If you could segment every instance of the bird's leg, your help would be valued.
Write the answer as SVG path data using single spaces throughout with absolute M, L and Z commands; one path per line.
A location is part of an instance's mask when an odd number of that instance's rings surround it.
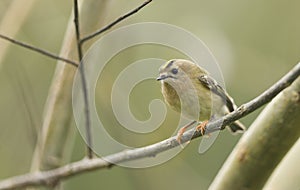
M 200 131 L 203 136 L 205 134 L 206 126 L 209 121 L 207 120 L 206 120 L 202 122 L 196 127 L 196 131 L 199 132 Z
M 187 124 L 178 131 L 176 139 L 179 144 L 181 144 L 181 140 L 182 136 L 188 127 L 192 126 L 195 122 L 196 124 L 196 121 L 193 121 Z

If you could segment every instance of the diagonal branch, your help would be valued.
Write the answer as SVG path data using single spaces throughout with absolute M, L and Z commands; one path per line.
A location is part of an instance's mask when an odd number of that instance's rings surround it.
M 0 33 L 0 38 L 1 38 L 10 42 L 18 45 L 25 48 L 30 50 L 41 54 L 54 59 L 57 60 L 63 61 L 76 67 L 78 66 L 78 63 L 74 61 L 61 57 L 58 56 L 50 52 L 25 43 L 18 41 L 8 37 L 1 34 Z
M 148 146 L 120 152 L 102 158 L 84 159 L 64 166 L 56 169 L 42 172 L 31 173 L 14 177 L 1 181 L 0 182 L 0 189 L 18 188 L 21 187 L 45 185 L 50 185 L 59 180 L 65 179 L 72 176 L 89 171 L 113 166 L 111 163 L 117 164 L 122 162 L 136 160 L 141 158 L 150 157 L 173 148 L 179 145 L 175 137 L 172 137 L 165 140 Z M 273 99 L 277 94 L 290 85 L 297 79 L 300 74 L 300 62 L 276 83 L 260 95 L 231 113 L 218 120 L 211 122 L 207 125 L 207 131 L 211 132 L 219 130 L 230 123 L 247 115 Z M 201 132 L 197 132 L 193 129 L 191 129 L 182 136 L 182 143 L 186 142 L 190 140 L 201 136 Z M 220 129 L 219 125 L 223 120 L 222 126 Z
M 267 90 L 252 100 L 240 106 L 237 110 L 226 115 L 223 119 L 222 129 L 227 125 L 240 118 L 254 111 L 263 105 L 267 103 L 273 99 L 277 94 L 287 87 L 291 85 L 296 78 L 300 75 L 300 61 L 296 66 L 283 77 L 276 83 L 273 85 Z M 207 133 L 212 132 L 217 130 L 221 127 L 217 125 L 211 126 L 207 125 Z M 217 120 L 217 121 L 213 123 L 220 122 L 220 121 Z M 211 124 L 213 124 L 212 121 Z
M 106 26 L 91 34 L 87 36 L 82 38 L 81 40 L 81 44 L 82 44 L 87 41 L 106 31 L 108 30 L 115 25 L 127 18 L 136 13 L 144 7 L 151 2 L 152 2 L 152 0 L 148 0 L 146 1 L 142 4 L 136 8 L 122 16 L 118 18 L 117 19 Z

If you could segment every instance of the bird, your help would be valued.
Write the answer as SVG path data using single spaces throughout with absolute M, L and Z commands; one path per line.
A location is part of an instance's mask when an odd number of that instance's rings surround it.
M 180 143 L 183 134 L 189 126 L 197 122 L 198 124 L 196 130 L 201 132 L 202 136 L 205 134 L 206 126 L 208 122 L 223 116 L 237 109 L 237 107 L 233 100 L 222 86 L 217 83 L 216 80 L 211 77 L 208 72 L 197 64 L 191 61 L 183 59 L 173 59 L 168 61 L 159 68 L 159 75 L 156 80 L 161 82 L 161 91 L 166 104 L 172 109 L 180 113 L 185 117 L 192 120 L 191 123 L 183 127 L 178 131 L 176 140 Z M 233 134 L 242 133 L 246 130 L 245 126 L 238 120 L 226 126 Z

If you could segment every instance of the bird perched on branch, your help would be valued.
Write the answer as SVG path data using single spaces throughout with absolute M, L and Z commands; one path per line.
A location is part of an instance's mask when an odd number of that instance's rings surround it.
M 190 61 L 182 59 L 172 59 L 160 67 L 158 81 L 161 81 L 162 88 L 162 93 L 166 103 L 174 110 L 182 114 L 187 118 L 199 122 L 199 124 L 196 128 L 197 131 L 201 131 L 202 135 L 205 134 L 205 131 L 208 121 L 221 117 L 233 111 L 237 108 L 233 100 L 223 88 L 209 75 L 207 71 L 202 68 L 198 65 Z M 244 126 L 240 121 L 235 121 L 228 126 L 228 129 L 233 133 L 242 133 L 246 130 Z M 183 134 L 190 125 L 186 125 L 178 131 L 177 140 L 180 143 Z

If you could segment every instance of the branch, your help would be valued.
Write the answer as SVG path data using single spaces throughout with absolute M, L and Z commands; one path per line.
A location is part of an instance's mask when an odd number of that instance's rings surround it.
M 228 114 L 224 117 L 223 118 L 223 123 L 221 126 L 215 125 L 210 127 L 210 125 L 207 126 L 207 133 L 209 133 L 218 130 L 224 129 L 224 127 L 238 119 L 254 111 L 263 105 L 269 102 L 280 92 L 284 89 L 292 84 L 295 79 L 297 79 L 300 74 L 300 61 L 296 66 L 283 77 L 276 83 L 273 85 L 267 90 L 249 102 L 242 105 L 235 111 Z M 217 120 L 217 121 L 213 123 L 220 122 L 220 121 Z M 213 124 L 212 121 L 211 124 Z
M 85 72 L 84 68 L 83 59 L 82 61 L 83 55 L 82 46 L 80 42 L 80 31 L 79 20 L 78 1 L 76 0 L 74 0 L 74 20 L 76 35 L 77 46 L 77 50 L 79 58 L 80 65 L 79 70 L 81 77 L 83 95 L 85 112 L 85 126 L 86 130 L 87 146 L 87 154 L 88 158 L 92 158 L 93 157 L 92 144 L 92 138 L 91 129 L 90 122 L 91 124 L 90 113 L 89 104 L 87 84 Z
M 160 153 L 173 148 L 179 145 L 174 136 L 160 142 L 147 146 L 117 153 L 101 158 L 86 159 L 66 165 L 57 169 L 41 172 L 31 173 L 10 178 L 2 181 L 0 181 L 0 189 L 17 188 L 22 187 L 44 185 L 50 185 L 59 180 L 67 178 L 84 172 L 113 166 L 111 163 L 117 164 L 122 162 L 135 160 L 147 157 L 152 157 Z M 207 132 L 216 131 L 222 129 L 228 124 L 249 114 L 271 100 L 281 91 L 291 84 L 300 74 L 300 62 L 295 67 L 276 83 L 258 97 L 243 105 L 238 109 L 218 120 L 211 122 L 207 125 Z M 201 132 L 198 132 L 192 129 L 183 134 L 182 139 L 182 144 L 190 140 L 201 136 Z M 220 129 L 219 125 L 224 118 L 224 121 Z
M 146 1 L 142 4 L 136 8 L 122 16 L 117 19 L 106 26 L 93 33 L 82 38 L 80 43 L 82 44 L 87 41 L 106 31 L 108 30 L 115 25 L 127 18 L 136 13 L 144 7 L 151 2 L 152 2 L 152 0 L 148 0 Z
M 1 34 L 0 33 L 0 38 L 1 38 L 10 42 L 18 45 L 25 48 L 30 50 L 41 54 L 51 58 L 57 60 L 63 61 L 76 67 L 78 66 L 78 63 L 74 61 L 61 57 L 58 56 L 50 52 L 25 43 L 18 41 L 8 37 Z

